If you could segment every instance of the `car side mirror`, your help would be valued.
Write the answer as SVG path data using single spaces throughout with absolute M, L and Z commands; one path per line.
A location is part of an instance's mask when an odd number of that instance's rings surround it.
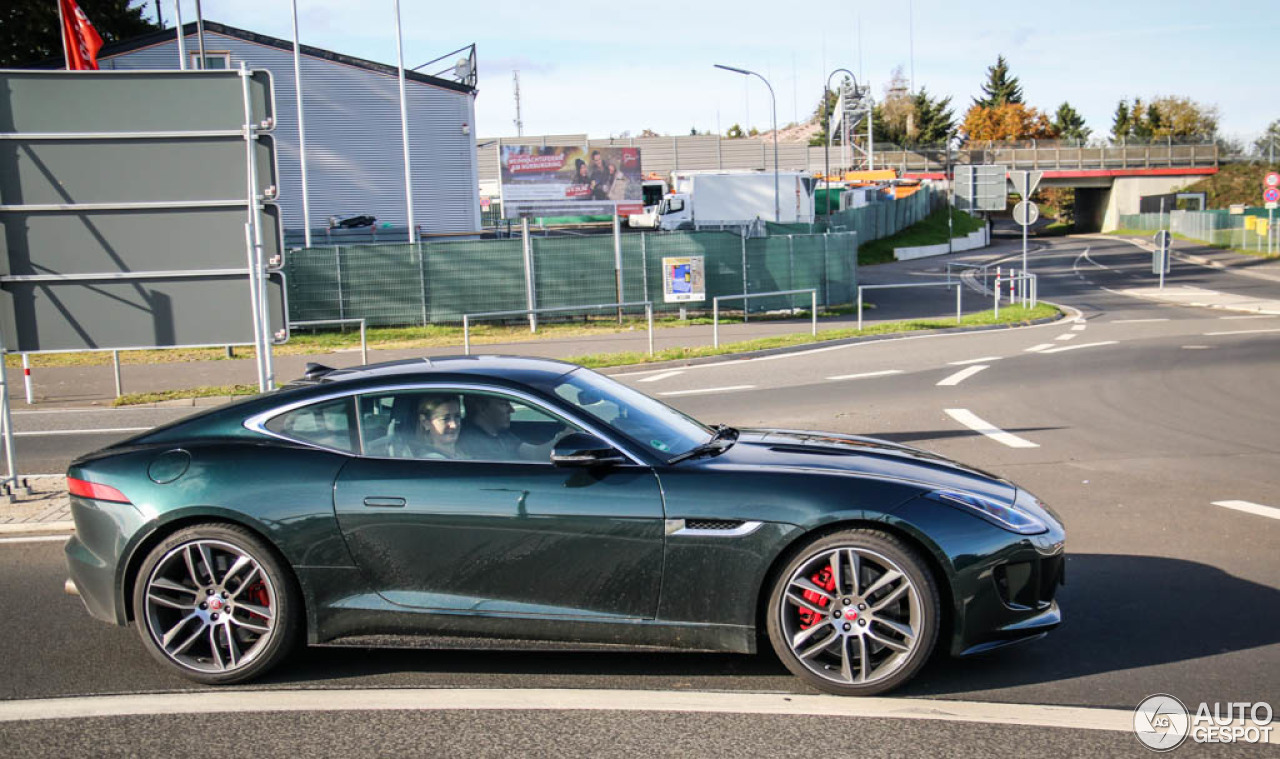
M 622 453 L 606 442 L 595 436 L 586 433 L 576 432 L 563 437 L 554 445 L 550 458 L 553 465 L 565 467 L 581 467 L 604 466 L 625 463 L 626 459 Z

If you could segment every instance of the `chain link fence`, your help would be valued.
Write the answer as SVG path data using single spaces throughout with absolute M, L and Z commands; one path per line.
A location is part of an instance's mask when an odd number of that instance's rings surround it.
M 1176 210 L 1164 214 L 1154 213 L 1120 215 L 1120 229 L 1152 232 L 1166 229 L 1185 238 L 1219 248 L 1228 248 L 1264 254 L 1280 254 L 1280 236 L 1275 225 L 1268 223 L 1268 211 L 1263 208 L 1246 208 L 1242 214 L 1233 214 L 1225 210 L 1193 211 Z
M 946 200 L 927 186 L 910 196 L 835 213 L 811 224 L 766 224 L 767 234 L 758 238 L 728 231 L 632 233 L 621 235 L 621 298 L 615 273 L 614 238 L 610 235 L 529 237 L 532 287 L 528 287 L 523 243 L 520 238 L 393 244 L 330 245 L 291 250 L 286 258 L 290 321 L 307 321 L 364 318 L 371 327 L 459 323 L 464 313 L 570 306 L 601 303 L 652 301 L 658 311 L 676 311 L 682 304 L 664 302 L 663 258 L 703 256 L 707 300 L 683 305 L 694 310 L 707 307 L 715 296 L 815 288 L 822 306 L 852 303 L 857 292 L 857 244 L 893 234 L 921 220 Z M 807 295 L 752 297 L 744 306 L 751 312 L 809 307 Z

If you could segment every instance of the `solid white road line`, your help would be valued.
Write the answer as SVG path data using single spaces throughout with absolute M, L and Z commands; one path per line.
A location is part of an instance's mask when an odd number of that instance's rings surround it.
M 29 436 L 27 437 L 42 436 L 67 435 L 102 434 L 112 434 L 144 431 L 152 429 L 154 427 L 132 427 L 128 428 L 114 428 L 92 429 L 35 431 L 21 431 L 13 433 L 15 437 Z
M 1024 348 L 1025 352 L 1039 352 L 1049 348 L 1053 347 L 1053 343 L 1042 343 L 1025 349 Z
M 1057 353 L 1084 348 L 1112 345 L 1117 344 L 1119 341 L 1102 341 L 1091 343 L 1077 344 L 1059 347 L 1054 348 L 1042 351 L 1041 355 Z
M 1241 330 L 1229 331 L 1223 331 L 1204 333 L 1207 336 L 1226 336 L 1231 335 L 1254 334 L 1275 333 L 1280 332 L 1280 328 L 1274 329 Z
M 1225 316 L 1217 317 L 1221 320 L 1242 320 L 1265 319 L 1273 319 L 1278 318 L 1274 315 L 1265 314 L 1261 315 L 1247 315 Z
M 903 370 L 884 370 L 880 371 L 832 376 L 825 378 L 828 380 L 834 381 L 866 378 L 882 376 L 894 375 L 903 373 Z
M 1109 323 L 1113 324 L 1128 324 L 1143 323 L 1166 322 L 1170 320 L 1169 318 L 1145 318 L 1141 319 L 1130 319 L 1114 320 Z
M 739 385 L 737 386 L 730 386 L 677 391 L 670 391 L 659 394 L 663 396 L 677 396 L 701 394 L 707 394 L 736 391 L 740 390 L 753 389 L 755 385 Z
M 675 370 L 664 372 L 638 380 L 638 382 L 655 382 L 664 379 L 683 374 L 683 370 Z
M 1078 335 L 1078 333 L 1070 332 L 1071 333 L 1066 333 L 1055 338 L 1058 341 L 1065 341 L 1075 339 Z
M 1071 329 L 1074 331 L 1082 331 L 1086 329 L 1087 325 L 1088 324 L 1080 323 L 1072 326 Z
M 1009 447 L 1018 448 L 1038 448 L 1038 444 L 999 429 L 995 427 L 966 409 L 944 409 L 946 413 L 956 421 L 967 427 Z
M 1205 350 L 1210 349 L 1211 346 L 1205 345 L 1184 345 L 1180 347 L 1185 350 Z
M 0 538 L 0 544 L 34 543 L 49 542 L 66 542 L 69 537 L 68 533 L 59 535 L 34 536 L 26 537 L 8 537 Z
M 948 362 L 949 365 L 958 366 L 981 363 L 985 363 L 999 360 L 1003 357 L 995 356 L 989 356 L 972 359 Z
M 955 386 L 962 382 L 966 379 L 990 367 L 986 365 L 974 365 L 959 371 L 938 382 L 936 386 Z
M 1213 505 L 1280 520 L 1280 508 L 1276 508 L 1239 500 L 1228 500 L 1211 503 Z
M 671 691 L 547 689 L 361 689 L 253 691 L 218 690 L 177 693 L 14 700 L 0 702 L 0 722 L 159 715 L 246 714 L 269 712 L 338 712 L 491 710 L 524 711 L 616 711 L 658 713 L 743 714 L 878 719 L 904 719 L 1133 733 L 1133 710 L 912 698 L 837 698 L 826 695 Z M 1280 743 L 1280 731 L 1270 731 L 1269 743 Z

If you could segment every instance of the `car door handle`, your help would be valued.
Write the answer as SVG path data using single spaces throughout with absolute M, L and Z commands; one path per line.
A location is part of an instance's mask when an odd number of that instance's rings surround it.
M 367 497 L 363 499 L 364 505 L 369 507 L 396 508 L 405 506 L 406 502 L 405 498 L 399 497 Z

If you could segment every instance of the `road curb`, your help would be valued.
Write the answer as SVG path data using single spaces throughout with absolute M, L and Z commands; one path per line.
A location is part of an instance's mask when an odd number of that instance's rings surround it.
M 26 536 L 35 537 L 40 536 L 70 534 L 74 532 L 75 524 L 71 521 L 61 521 L 59 522 L 0 524 L 0 536 Z
M 1073 318 L 1066 313 L 1066 307 L 1056 304 L 1050 304 L 1062 310 L 1059 316 L 1017 323 L 922 330 L 855 337 L 805 343 L 797 345 L 727 354 L 614 366 L 594 369 L 601 374 L 634 373 L 649 371 L 752 359 L 855 344 L 934 335 L 957 334 L 1023 328 L 1058 322 Z M 1040 303 L 1050 303 L 1041 299 Z

